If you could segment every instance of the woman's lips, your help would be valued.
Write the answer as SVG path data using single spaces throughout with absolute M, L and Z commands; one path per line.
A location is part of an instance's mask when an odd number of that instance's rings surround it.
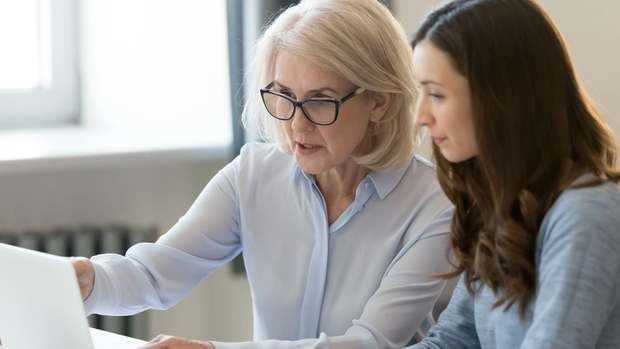
M 294 149 L 295 153 L 302 155 L 308 155 L 312 154 L 316 152 L 321 148 L 320 146 L 306 143 L 295 142 L 294 145 Z
M 442 143 L 446 140 L 446 137 L 432 137 L 433 141 L 436 145 L 440 145 Z

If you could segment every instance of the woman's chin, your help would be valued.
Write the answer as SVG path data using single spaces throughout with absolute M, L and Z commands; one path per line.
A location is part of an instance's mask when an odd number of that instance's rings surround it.
M 464 162 L 473 158 L 477 155 L 475 154 L 463 154 L 446 152 L 442 151 L 441 153 L 446 160 L 451 163 L 459 163 Z
M 311 164 L 303 164 L 305 163 L 298 162 L 298 164 L 304 173 L 311 175 L 316 175 L 321 173 L 325 171 L 319 166 L 318 166 Z

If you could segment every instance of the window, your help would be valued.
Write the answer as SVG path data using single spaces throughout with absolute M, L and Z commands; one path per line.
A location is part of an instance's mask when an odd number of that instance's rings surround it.
M 144 137 L 141 133 L 159 130 L 185 138 L 195 133 L 212 143 L 229 145 L 232 141 L 230 92 L 228 59 L 226 0 L 157 0 L 110 1 L 106 0 L 91 0 L 82 2 L 81 13 L 82 119 L 84 125 L 98 128 L 136 130 L 136 138 Z
M 118 130 L 122 132 L 145 131 L 164 131 L 168 134 L 176 133 L 179 137 L 198 136 L 211 144 L 228 145 L 232 142 L 232 134 L 226 0 L 157 0 L 110 1 L 106 0 L 2 0 L 0 4 L 0 76 L 0 129 L 48 126 L 73 124 L 90 129 Z M 145 138 L 136 134 L 136 142 Z
M 24 89 L 33 88 L 41 85 L 42 75 L 39 59 L 41 50 L 39 39 L 39 31 L 37 0 L 26 0 L 12 4 L 13 11 L 8 10 L 7 2 L 0 3 L 0 43 L 5 49 L 3 53 L 5 61 L 0 67 L 0 89 Z
M 0 46 L 2 50 L 0 57 L 0 129 L 55 125 L 75 122 L 79 112 L 79 98 L 77 64 L 76 11 L 75 0 L 5 0 L 0 3 Z

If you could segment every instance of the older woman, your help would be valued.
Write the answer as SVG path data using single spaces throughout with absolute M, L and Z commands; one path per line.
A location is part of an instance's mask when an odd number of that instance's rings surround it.
M 414 157 L 412 56 L 404 32 L 386 8 L 375 0 L 306 1 L 283 12 L 266 31 L 258 43 L 253 79 L 255 95 L 251 95 L 245 111 L 247 122 L 256 122 L 260 132 L 273 143 L 247 144 L 236 159 L 219 172 L 208 184 L 184 217 L 154 244 L 137 244 L 124 255 L 104 255 L 75 261 L 88 313 L 128 315 L 150 308 L 165 309 L 175 304 L 205 277 L 243 251 L 253 301 L 255 342 L 241 343 L 201 342 L 166 336 L 157 337 L 147 348 L 301 348 L 328 345 L 334 348 L 394 348 L 409 344 L 416 332 L 420 338 L 433 321 L 431 311 L 446 282 L 433 276 L 448 271 L 447 251 L 451 206 L 437 183 L 433 166 Z

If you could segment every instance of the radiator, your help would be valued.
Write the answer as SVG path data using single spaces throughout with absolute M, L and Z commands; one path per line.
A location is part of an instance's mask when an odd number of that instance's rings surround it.
M 125 225 L 109 225 L 107 226 L 89 226 L 56 228 L 50 231 L 27 231 L 15 233 L 0 232 L 0 242 L 26 248 L 61 256 L 77 256 L 90 257 L 96 254 L 107 253 L 115 253 L 124 254 L 130 246 L 139 242 L 153 242 L 157 236 L 157 229 L 153 227 L 143 228 L 132 227 Z M 147 311 L 133 316 L 117 317 L 94 315 L 88 317 L 89 326 L 96 328 L 140 339 L 149 340 L 149 315 Z

